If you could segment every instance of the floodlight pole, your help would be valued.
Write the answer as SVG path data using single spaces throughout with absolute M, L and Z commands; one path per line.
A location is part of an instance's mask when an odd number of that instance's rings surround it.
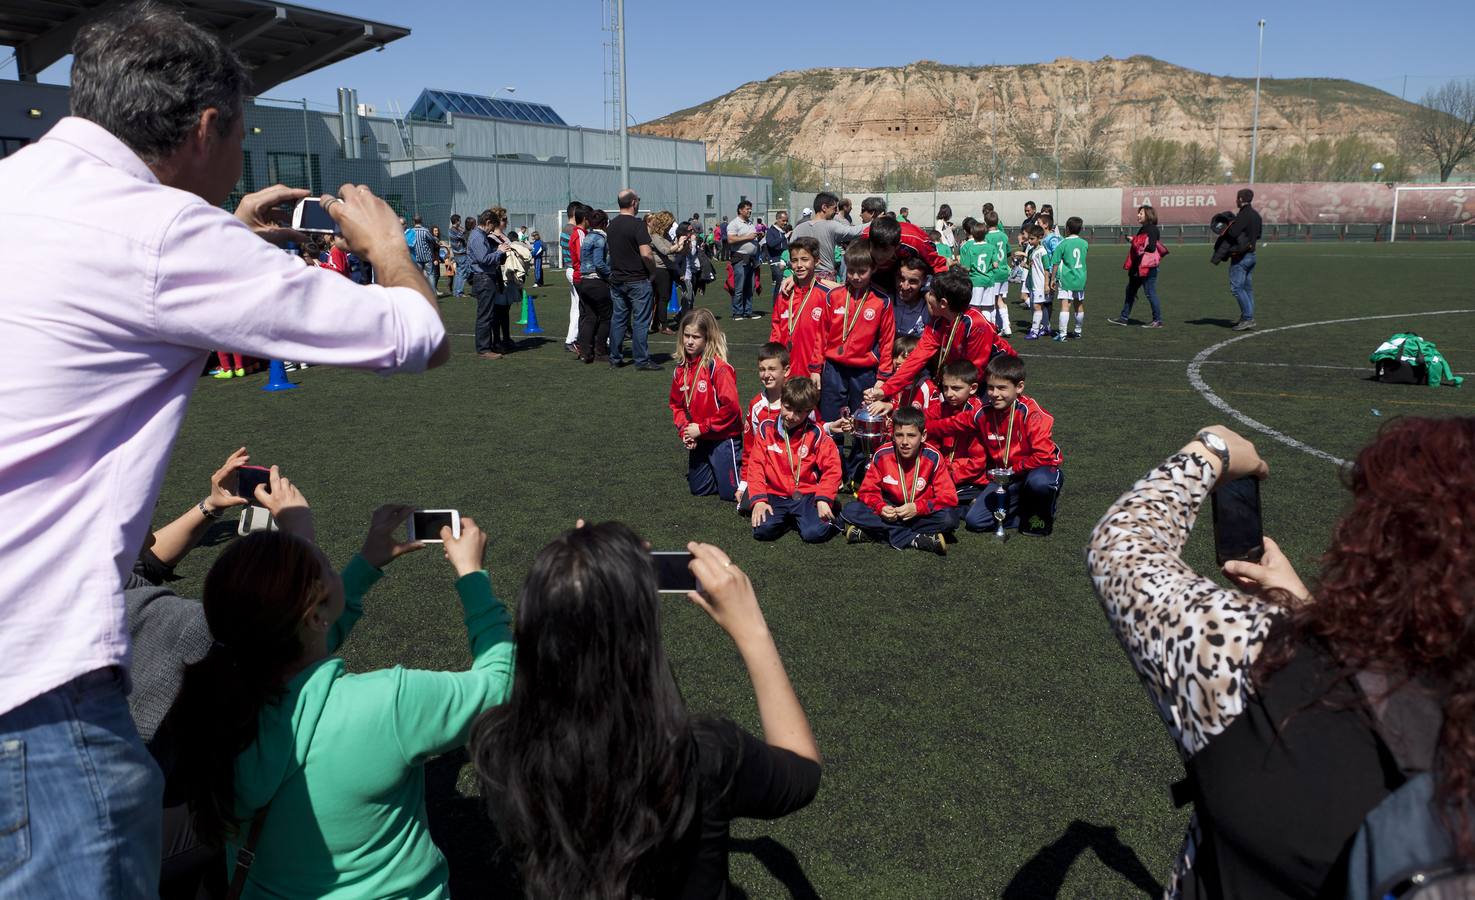
M 1258 124 L 1260 100 L 1261 70 L 1263 55 L 1263 38 L 1266 21 L 1261 18 L 1257 23 L 1259 36 L 1258 41 L 1257 64 L 1252 131 L 1252 147 L 1249 176 L 1249 185 L 1253 186 L 1255 182 L 1258 141 Z
M 624 0 L 617 0 L 617 50 L 619 57 L 619 107 L 618 112 L 620 124 L 621 160 L 620 176 L 621 182 L 621 190 L 631 188 L 629 165 L 629 143 L 627 105 L 627 89 L 625 49 Z

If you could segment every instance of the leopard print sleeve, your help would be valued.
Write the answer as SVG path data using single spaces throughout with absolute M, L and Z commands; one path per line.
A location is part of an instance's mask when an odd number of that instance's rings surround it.
M 1110 623 L 1183 754 L 1190 756 L 1230 725 L 1243 710 L 1245 692 L 1250 686 L 1250 668 L 1274 621 L 1274 609 L 1255 597 L 1225 588 L 1191 570 L 1180 557 L 1203 501 L 1214 486 L 1215 474 L 1205 458 L 1194 453 L 1179 453 L 1167 460 L 1119 498 L 1094 529 L 1086 557 L 1095 590 Z

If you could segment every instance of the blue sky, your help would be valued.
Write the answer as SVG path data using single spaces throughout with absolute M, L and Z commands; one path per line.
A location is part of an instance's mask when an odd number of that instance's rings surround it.
M 1387 2 L 1169 3 L 1128 4 L 1068 1 L 1030 4 L 990 3 L 987 17 L 974 2 L 918 4 L 888 0 L 802 3 L 754 0 L 739 4 L 717 4 L 691 0 L 628 0 L 626 14 L 630 113 L 640 122 L 698 103 L 787 68 L 896 65 L 927 59 L 957 65 L 1041 62 L 1064 56 L 1087 59 L 1143 53 L 1213 74 L 1253 76 L 1257 17 L 1267 18 L 1264 72 L 1274 77 L 1347 77 L 1399 95 L 1406 80 L 1409 100 L 1453 77 L 1475 77 L 1468 41 L 1475 35 L 1475 2 L 1444 2 L 1434 15 L 1393 16 Z M 520 4 L 521 16 L 507 4 L 470 1 L 412 4 L 384 0 L 297 0 L 301 3 L 409 27 L 412 35 L 385 48 L 278 86 L 268 95 L 334 105 L 337 86 L 357 87 L 361 100 L 386 112 L 392 99 L 406 109 L 424 86 L 496 94 L 513 85 L 516 97 L 550 104 L 571 124 L 599 127 L 606 122 L 602 14 L 599 0 Z M 68 76 L 66 60 L 44 73 L 41 80 L 63 84 Z M 14 62 L 0 66 L 0 77 L 15 78 Z M 824 29 L 823 47 L 814 30 Z

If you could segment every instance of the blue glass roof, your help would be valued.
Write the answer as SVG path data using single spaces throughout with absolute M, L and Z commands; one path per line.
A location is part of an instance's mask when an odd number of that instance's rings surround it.
M 420 121 L 444 122 L 448 113 L 460 116 L 469 116 L 568 127 L 566 122 L 550 107 L 544 104 L 519 100 L 496 98 L 481 95 L 425 88 L 406 114 L 408 118 Z

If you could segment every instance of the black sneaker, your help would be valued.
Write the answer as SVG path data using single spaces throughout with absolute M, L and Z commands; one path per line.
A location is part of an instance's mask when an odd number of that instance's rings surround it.
M 913 539 L 912 545 L 915 549 L 935 553 L 942 556 L 946 555 L 946 544 L 940 535 L 930 534 L 922 534 Z
M 656 372 L 663 371 L 663 366 L 653 362 L 638 363 L 635 367 L 637 371 Z
M 1246 318 L 1241 320 L 1231 328 L 1234 331 L 1246 331 L 1256 329 L 1256 324 L 1255 319 L 1251 318 Z
M 1119 317 L 1117 318 L 1108 318 L 1107 320 L 1110 324 L 1122 326 L 1128 326 L 1130 323 L 1128 319 L 1124 317 Z
M 863 530 L 853 525 L 848 525 L 845 529 L 846 544 L 857 544 L 870 542 L 870 536 Z

